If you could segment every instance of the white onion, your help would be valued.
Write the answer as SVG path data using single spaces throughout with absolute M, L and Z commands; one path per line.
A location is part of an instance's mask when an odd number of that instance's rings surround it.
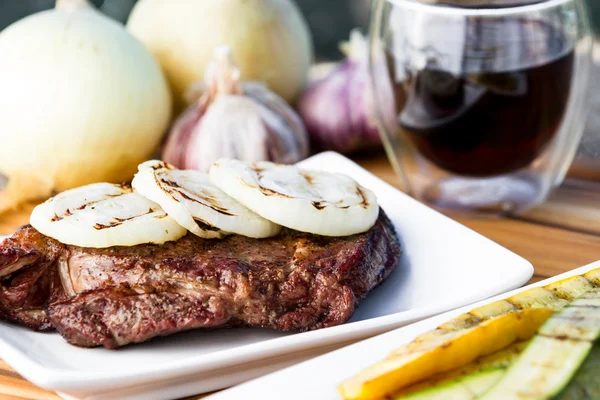
M 97 183 L 65 191 L 34 208 L 30 218 L 31 225 L 44 235 L 51 237 L 63 243 L 82 247 L 103 248 L 115 246 L 133 246 L 146 243 L 160 244 L 178 239 L 188 233 L 157 204 L 134 192 L 129 187 L 106 183 Z
M 130 179 L 139 163 L 147 159 L 157 147 L 170 120 L 171 100 L 167 84 L 159 65 L 151 54 L 119 24 L 93 9 L 85 0 L 60 0 L 57 9 L 36 13 L 15 23 L 0 33 L 0 130 L 0 171 L 9 177 L 8 192 L 14 202 L 46 196 L 52 191 L 60 191 L 89 183 L 101 181 L 118 182 Z
M 265 238 L 278 234 L 281 227 L 257 215 L 230 197 L 209 181 L 208 174 L 192 170 L 179 170 L 168 164 L 161 161 L 151 160 L 139 165 L 139 171 L 133 180 L 132 185 L 136 192 L 157 203 L 178 223 L 197 236 L 208 239 L 221 238 L 228 234 L 233 233 L 255 238 Z
M 321 171 L 304 170 L 295 166 L 276 164 L 269 162 L 244 163 L 238 160 L 220 159 L 210 168 L 209 179 L 224 192 L 260 216 L 280 225 L 303 232 L 327 236 L 348 236 L 369 230 L 376 222 L 379 212 L 379 207 L 374 193 L 358 184 L 349 176 Z
M 312 45 L 309 29 L 297 6 L 290 0 L 190 0 L 184 1 L 140 0 L 136 5 L 128 21 L 128 29 L 145 44 L 158 58 L 174 90 L 175 98 L 183 109 L 185 92 L 191 84 L 204 78 L 206 67 L 212 59 L 216 48 L 223 45 L 231 47 L 242 74 L 241 79 L 245 81 L 260 81 L 289 102 L 293 101 L 304 87 L 312 57 Z

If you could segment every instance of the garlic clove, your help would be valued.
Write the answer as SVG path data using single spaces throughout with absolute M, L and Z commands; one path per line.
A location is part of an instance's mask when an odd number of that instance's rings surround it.
M 162 159 L 168 163 L 180 168 L 185 168 L 186 162 L 186 156 L 188 145 L 196 127 L 198 124 L 204 112 L 197 106 L 192 105 L 176 120 L 170 132 L 169 136 L 162 153 Z
M 194 169 L 201 171 L 208 171 L 210 167 L 218 158 L 235 156 L 245 160 L 261 160 L 268 159 L 267 144 L 269 134 L 259 114 L 259 106 L 250 99 L 242 96 L 224 96 L 217 99 L 209 108 L 196 128 L 191 130 L 192 134 L 186 150 L 184 161 L 185 168 Z
M 264 84 L 256 82 L 247 82 L 243 84 L 244 94 L 262 105 L 261 110 L 265 122 L 274 133 L 279 132 L 282 134 L 273 136 L 279 139 L 280 145 L 272 148 L 273 152 L 278 151 L 277 155 L 270 158 L 269 160 L 285 164 L 290 164 L 301 160 L 308 156 L 309 152 L 309 141 L 303 121 L 297 113 L 280 97 L 269 90 Z

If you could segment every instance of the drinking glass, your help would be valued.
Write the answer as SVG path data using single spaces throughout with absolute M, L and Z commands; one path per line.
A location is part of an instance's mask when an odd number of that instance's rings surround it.
M 460 7 L 430 3 L 435 0 L 374 0 L 370 33 L 370 76 L 374 110 L 388 156 L 408 192 L 434 207 L 471 215 L 502 215 L 522 212 L 543 202 L 554 187 L 561 183 L 573 159 L 584 128 L 590 82 L 592 38 L 583 0 L 552 0 L 518 5 L 512 0 L 504 7 Z

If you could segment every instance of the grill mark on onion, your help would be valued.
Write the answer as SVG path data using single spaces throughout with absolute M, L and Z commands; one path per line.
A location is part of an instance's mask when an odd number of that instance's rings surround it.
M 318 201 L 313 201 L 311 202 L 313 206 L 313 207 L 317 209 L 317 210 L 321 210 L 328 206 L 326 204 L 325 206 L 322 202 Z
M 126 222 L 142 216 L 150 214 L 156 211 L 150 208 L 148 211 L 142 214 L 137 215 L 126 218 L 120 218 L 114 217 L 114 221 L 112 221 L 108 224 L 106 225 L 98 223 L 94 224 L 94 229 L 99 230 L 111 228 L 121 225 Z
M 306 172 L 302 171 L 300 171 L 300 173 L 309 185 L 311 185 L 314 183 L 314 179 L 311 175 Z
M 222 231 L 218 228 L 211 225 L 205 221 L 202 220 L 198 218 L 194 218 L 194 220 L 199 227 L 204 230 L 209 231 L 220 232 Z
M 262 177 L 261 173 L 264 169 L 254 166 L 251 169 L 257 173 L 258 188 L 261 192 L 261 193 L 267 196 L 277 195 L 286 198 L 292 198 L 292 196 L 287 195 L 268 188 L 261 185 L 260 180 Z M 368 208 L 369 204 L 365 195 L 358 184 L 356 187 L 356 193 L 361 197 L 361 201 L 359 205 L 364 208 Z M 317 210 L 321 210 L 327 207 L 328 205 L 326 201 L 312 201 L 311 203 Z M 309 185 L 314 185 L 314 178 L 309 174 L 301 170 L 300 173 Z M 240 178 L 238 179 L 246 186 L 253 188 L 256 187 L 248 183 L 244 179 Z M 347 209 L 351 206 L 337 206 L 337 208 L 343 209 Z
M 164 183 L 166 185 L 178 188 L 180 188 L 180 186 L 177 182 L 169 180 L 165 178 L 160 178 L 160 182 Z
M 167 179 L 162 177 L 158 178 L 157 174 L 154 174 L 155 180 L 160 188 L 162 188 L 173 200 L 178 201 L 178 199 L 174 196 L 173 191 L 189 201 L 201 204 L 210 208 L 219 213 L 223 215 L 230 216 L 236 216 L 228 210 L 215 204 L 215 200 L 212 196 L 205 194 L 197 195 L 206 201 L 202 201 L 187 194 L 181 186 L 176 182 Z M 156 170 L 153 165 L 152 168 Z
M 74 215 L 70 209 L 66 209 L 63 214 L 59 216 L 55 212 L 53 217 L 51 218 L 51 222 L 57 222 L 68 216 Z M 94 205 L 98 203 L 107 200 L 104 198 L 102 199 L 93 201 L 85 203 L 74 209 L 77 211 L 80 211 L 85 209 L 90 206 Z M 124 194 L 120 193 L 118 194 L 114 194 L 106 195 L 107 198 L 115 198 Z M 131 189 L 121 184 L 122 189 L 130 190 Z
M 365 209 L 369 207 L 369 203 L 367 199 L 367 198 L 359 185 L 357 185 L 356 188 L 356 192 L 361 198 L 362 199 L 360 203 L 358 204 L 365 208 Z
M 261 192 L 262 193 L 267 196 L 271 196 L 275 195 L 276 196 L 280 196 L 286 198 L 291 198 L 291 196 L 281 193 L 271 189 L 265 187 L 259 184 L 259 189 Z
M 155 171 L 159 169 L 166 169 L 171 170 L 175 169 L 173 166 L 163 161 L 160 161 L 154 165 L 151 166 L 151 168 Z
M 264 186 L 260 183 L 262 177 L 261 173 L 265 170 L 261 168 L 253 165 L 252 170 L 256 172 L 257 177 L 256 180 L 259 186 L 255 186 L 248 183 L 241 177 L 239 179 L 241 183 L 248 187 L 253 188 L 258 188 L 264 196 L 280 196 L 286 198 L 292 198 L 292 197 L 283 193 L 268 188 Z

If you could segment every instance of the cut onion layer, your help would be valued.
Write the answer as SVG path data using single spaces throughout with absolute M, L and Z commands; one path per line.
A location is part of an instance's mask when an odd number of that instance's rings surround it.
M 208 174 L 191 170 L 179 170 L 162 161 L 153 160 L 141 164 L 132 184 L 135 190 L 147 198 L 157 203 L 176 221 L 195 235 L 205 238 L 220 238 L 229 233 L 234 233 L 254 238 L 264 238 L 276 235 L 280 230 L 280 226 L 256 214 L 226 194 L 216 186 L 210 182 Z
M 159 205 L 134 192 L 129 187 L 106 183 L 97 183 L 65 191 L 37 206 L 33 211 L 30 218 L 31 225 L 43 234 L 66 244 L 84 247 L 103 248 L 115 246 L 132 246 L 145 243 L 161 244 L 178 239 L 186 234 L 186 230 L 166 214 Z
M 259 215 L 280 225 L 300 231 L 327 236 L 345 236 L 367 231 L 373 226 L 378 216 L 379 209 L 375 195 L 345 175 L 318 171 L 304 170 L 294 166 L 276 164 L 269 162 L 259 162 L 248 164 L 237 160 L 221 159 L 211 167 L 209 175 L 211 181 L 226 193 Z

